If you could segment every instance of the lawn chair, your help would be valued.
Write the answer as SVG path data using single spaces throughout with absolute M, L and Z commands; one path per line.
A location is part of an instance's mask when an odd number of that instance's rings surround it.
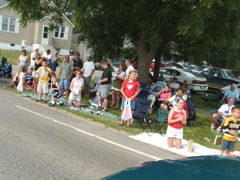
M 167 120 L 169 111 L 167 110 L 161 109 L 161 107 L 158 111 L 158 116 L 154 119 L 148 119 L 147 122 L 147 127 L 145 128 L 149 128 L 152 133 L 151 135 L 155 133 L 160 132 L 161 136 L 163 134 L 161 130 L 162 130 L 163 127 L 167 124 Z M 151 125 L 154 124 L 155 124 L 154 128 L 152 129 Z M 149 134 L 150 136 L 150 133 Z
M 196 103 L 193 102 L 189 100 L 187 100 L 188 112 L 189 118 L 187 120 L 187 124 L 190 124 L 188 125 L 193 126 L 193 122 L 196 121 L 196 109 L 195 111 L 196 107 Z
M 152 101 L 151 100 L 147 100 L 139 98 L 136 100 L 136 104 L 135 109 L 132 115 L 133 117 L 133 123 L 137 122 L 136 123 L 143 129 L 143 132 L 146 128 L 146 124 L 145 126 L 143 125 L 146 121 L 147 115 L 148 117 L 148 112 Z
M 204 96 L 200 98 L 204 101 L 204 105 L 206 106 L 217 107 L 218 103 L 221 99 L 222 95 L 222 93 L 223 92 L 219 91 L 217 93 L 211 96 Z

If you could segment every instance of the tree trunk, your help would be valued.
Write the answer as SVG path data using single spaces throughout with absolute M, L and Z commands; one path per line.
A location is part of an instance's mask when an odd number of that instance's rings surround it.
M 148 44 L 146 38 L 143 36 L 141 36 L 138 41 L 137 43 L 138 61 L 138 79 L 141 83 L 145 84 L 149 84 L 149 80 L 148 79 L 149 75 L 149 71 L 151 62 L 155 55 L 158 49 L 158 46 L 151 46 L 149 50 L 148 49 Z

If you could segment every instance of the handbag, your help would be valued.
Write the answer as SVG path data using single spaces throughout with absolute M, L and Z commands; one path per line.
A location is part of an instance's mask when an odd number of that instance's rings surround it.
M 131 102 L 131 100 L 130 99 L 126 99 L 124 104 L 124 108 L 121 116 L 121 119 L 126 121 L 127 120 L 131 120 L 132 118 Z

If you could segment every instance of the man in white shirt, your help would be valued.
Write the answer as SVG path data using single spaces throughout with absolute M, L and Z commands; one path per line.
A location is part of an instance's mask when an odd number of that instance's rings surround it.
M 48 66 L 50 63 L 50 61 L 52 57 L 50 49 L 49 49 L 42 55 L 42 59 L 48 60 L 47 61 Z
M 85 84 L 85 96 L 88 97 L 89 97 L 90 93 L 89 90 L 91 79 L 92 76 L 95 71 L 95 66 L 90 55 L 89 57 L 88 55 L 87 59 L 86 63 L 85 61 L 82 69 L 83 71 L 83 76 Z
M 128 76 L 130 71 L 133 70 L 134 70 L 134 68 L 131 63 L 131 59 L 126 59 L 125 62 L 126 67 L 127 65 L 126 76 Z
M 221 105 L 221 106 L 218 110 L 218 112 L 213 114 L 212 118 L 212 122 L 213 124 L 217 122 L 221 126 L 223 125 L 224 121 L 226 118 L 231 116 L 231 110 L 234 106 L 235 108 L 234 103 L 234 98 L 230 98 L 227 100 L 227 104 L 225 104 Z

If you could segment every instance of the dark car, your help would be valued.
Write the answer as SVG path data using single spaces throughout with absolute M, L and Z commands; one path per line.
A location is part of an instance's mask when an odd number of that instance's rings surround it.
M 240 83 L 240 80 L 234 77 L 230 70 L 226 69 L 214 68 L 209 68 L 208 72 L 207 72 L 206 76 L 208 83 L 209 89 L 213 89 L 218 90 L 223 87 L 226 86 L 231 85 L 232 83 L 236 84 Z
M 170 159 L 157 161 L 147 162 L 134 167 L 132 167 L 112 175 L 108 176 L 102 179 L 111 180 L 150 180 L 154 179 L 173 180 L 240 180 L 240 171 L 238 170 L 240 166 L 240 158 L 230 158 L 223 156 L 196 156 L 198 157 L 193 157 L 178 159 Z

